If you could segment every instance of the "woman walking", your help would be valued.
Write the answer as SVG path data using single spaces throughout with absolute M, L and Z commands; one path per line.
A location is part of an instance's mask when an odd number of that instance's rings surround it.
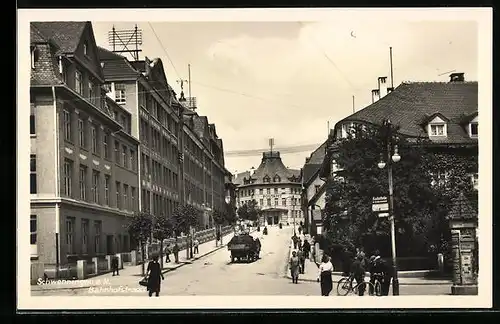
M 296 284 L 298 283 L 299 272 L 300 268 L 300 261 L 297 255 L 297 252 L 295 251 L 292 252 L 292 256 L 290 259 L 290 268 L 291 272 L 292 282 Z
M 164 277 L 161 271 L 161 268 L 159 263 L 158 262 L 158 257 L 159 256 L 155 255 L 148 265 L 147 272 L 148 281 L 147 288 L 149 295 L 150 298 L 154 292 L 156 297 L 159 297 L 159 294 L 161 286 L 161 280 L 164 280 Z
M 320 282 L 321 290 L 321 295 L 324 296 L 329 296 L 330 293 L 333 287 L 332 277 L 332 273 L 334 269 L 329 257 L 327 255 L 323 255 L 322 260 L 322 262 L 319 267 L 319 272 L 318 276 L 317 281 Z

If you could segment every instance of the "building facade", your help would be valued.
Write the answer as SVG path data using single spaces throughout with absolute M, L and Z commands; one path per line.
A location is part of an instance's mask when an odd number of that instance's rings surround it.
M 304 216 L 304 228 L 305 232 L 313 235 L 321 233 L 321 212 L 325 207 L 326 181 L 320 178 L 320 170 L 326 153 L 327 143 L 325 142 L 307 157 L 301 172 L 302 172 L 302 212 Z
M 341 175 L 342 171 L 335 161 L 337 153 L 336 144 L 338 140 L 347 137 L 352 128 L 357 126 L 380 125 L 384 119 L 390 119 L 392 123 L 398 126 L 398 136 L 404 136 L 411 143 L 417 143 L 417 139 L 428 139 L 424 144 L 424 149 L 428 152 L 443 156 L 477 159 L 478 153 L 478 83 L 465 81 L 464 73 L 452 73 L 449 82 L 407 82 L 403 83 L 391 91 L 387 91 L 385 82 L 381 83 L 382 89 L 377 92 L 372 104 L 338 122 L 330 133 L 329 144 L 319 175 L 322 180 L 326 181 L 335 175 Z M 448 177 L 451 173 L 450 164 L 436 165 L 428 170 L 433 180 L 431 186 L 446 186 Z M 466 181 L 470 181 L 471 187 L 477 191 L 478 183 L 478 163 L 470 163 Z M 384 94 L 384 99 L 379 99 L 378 93 Z M 475 190 L 471 190 L 472 197 Z
M 140 139 L 139 159 L 140 194 L 140 209 L 159 215 L 171 216 L 175 208 L 184 202 L 194 206 L 204 213 L 200 223 L 200 229 L 214 226 L 210 216 L 212 209 L 224 209 L 225 186 L 225 178 L 229 173 L 224 166 L 223 148 L 222 141 L 217 135 L 215 125 L 208 122 L 208 118 L 197 114 L 193 105 L 194 100 L 186 100 L 183 94 L 178 98 L 168 83 L 161 59 L 129 61 L 127 58 L 99 47 L 100 56 L 109 96 L 129 111 L 132 117 L 132 134 Z
M 302 189 L 300 171 L 286 168 L 281 159 L 280 152 L 272 151 L 264 152 L 259 167 L 254 171 L 249 171 L 237 174 L 233 179 L 233 183 L 236 185 L 236 203 L 237 209 L 250 201 L 255 200 L 262 212 L 261 223 L 268 225 L 275 225 L 281 223 L 298 224 L 304 221 L 301 209 L 301 193 Z
M 90 22 L 34 22 L 30 24 L 31 70 L 30 100 L 31 104 L 30 124 L 31 142 L 30 196 L 31 208 L 31 259 L 43 262 L 48 274 L 56 267 L 97 256 L 129 251 L 130 239 L 124 226 L 139 208 L 138 155 L 138 140 L 130 133 L 131 115 L 105 95 L 103 71 L 100 64 L 98 52 Z

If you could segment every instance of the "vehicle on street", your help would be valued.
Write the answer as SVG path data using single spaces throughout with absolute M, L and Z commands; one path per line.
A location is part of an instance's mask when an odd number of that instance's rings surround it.
M 259 258 L 260 246 L 260 241 L 256 240 L 250 235 L 246 233 L 239 235 L 233 237 L 228 244 L 228 249 L 231 253 L 231 262 L 244 260 L 247 262 L 251 262 L 256 260 Z

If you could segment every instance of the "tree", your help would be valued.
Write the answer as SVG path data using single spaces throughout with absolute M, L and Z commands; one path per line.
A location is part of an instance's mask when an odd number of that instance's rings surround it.
M 163 241 L 168 238 L 172 236 L 174 231 L 174 224 L 171 218 L 168 218 L 162 215 L 160 216 L 154 216 L 153 237 L 160 241 L 160 258 L 161 266 L 163 269 Z
M 215 224 L 217 225 L 221 225 L 225 223 L 226 222 L 226 218 L 224 216 L 219 210 L 215 209 L 212 212 L 212 218 Z
M 189 205 L 181 205 L 173 211 L 172 217 L 174 232 L 177 237 L 181 232 L 185 233 L 189 233 L 191 227 L 195 227 L 200 224 L 201 212 L 193 206 Z
M 240 218 L 246 220 L 254 221 L 258 220 L 261 214 L 261 211 L 256 200 L 252 200 L 248 202 L 239 207 L 237 212 L 239 217 Z
M 457 195 L 457 188 L 469 192 L 471 187 L 467 172 L 477 167 L 474 163 L 471 152 L 466 150 L 462 155 L 460 150 L 451 150 L 445 154 L 441 151 L 434 151 L 427 146 L 427 140 L 421 139 L 412 141 L 402 136 L 395 136 L 391 141 L 399 146 L 400 162 L 393 164 L 394 204 L 394 213 L 396 217 L 396 239 L 398 247 L 398 255 L 423 255 L 432 245 L 439 246 L 448 231 L 444 216 L 448 212 L 450 197 Z M 337 149 L 335 159 L 339 169 L 343 170 L 327 182 L 326 203 L 323 221 L 327 234 L 328 245 L 339 245 L 350 250 L 357 246 L 373 249 L 377 249 L 390 255 L 390 226 L 388 218 L 379 218 L 372 210 L 372 197 L 388 196 L 387 167 L 380 169 L 376 166 L 380 159 L 380 154 L 386 151 L 385 134 L 384 127 L 362 128 L 356 127 L 347 139 L 341 139 L 336 142 Z M 436 180 L 442 170 L 447 171 L 447 180 L 445 186 L 436 185 Z M 393 135 L 398 131 L 395 127 Z
M 133 217 L 127 225 L 127 229 L 131 237 L 138 243 L 141 250 L 143 260 L 142 267 L 142 275 L 145 276 L 145 246 L 148 241 L 151 237 L 152 231 L 152 217 L 149 213 L 145 212 L 139 212 L 133 216 Z

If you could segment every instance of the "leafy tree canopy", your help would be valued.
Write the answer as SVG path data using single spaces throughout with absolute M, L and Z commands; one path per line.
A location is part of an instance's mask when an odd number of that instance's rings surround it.
M 127 225 L 127 229 L 131 237 L 132 237 L 138 242 L 142 244 L 146 243 L 150 239 L 153 227 L 153 219 L 152 215 L 146 212 L 139 212 L 133 216 L 130 221 Z
M 181 205 L 175 209 L 172 215 L 173 225 L 174 223 L 174 229 L 177 235 L 181 232 L 188 233 L 191 227 L 195 227 L 200 225 L 201 214 L 202 212 L 191 205 Z
M 247 220 L 254 221 L 258 220 L 261 214 L 261 210 L 256 200 L 252 200 L 248 202 L 239 207 L 237 212 L 240 219 Z
M 445 217 L 450 207 L 449 202 L 461 191 L 474 196 L 469 173 L 477 171 L 477 150 L 460 148 L 435 150 L 428 146 L 426 140 L 409 139 L 397 135 L 397 127 L 391 130 L 391 143 L 398 146 L 401 159 L 398 163 L 393 163 L 394 212 L 396 224 L 398 255 L 420 254 L 431 249 L 431 246 L 443 246 L 448 230 Z M 377 165 L 382 158 L 387 164 L 387 128 L 383 127 L 362 128 L 357 126 L 347 138 L 338 140 L 334 157 L 337 167 L 343 171 L 338 172 L 327 182 L 326 201 L 323 220 L 329 245 L 340 245 L 350 250 L 357 246 L 363 246 L 370 251 L 374 249 L 390 252 L 390 231 L 388 218 L 380 218 L 372 210 L 372 197 L 388 196 L 388 166 L 380 170 Z

